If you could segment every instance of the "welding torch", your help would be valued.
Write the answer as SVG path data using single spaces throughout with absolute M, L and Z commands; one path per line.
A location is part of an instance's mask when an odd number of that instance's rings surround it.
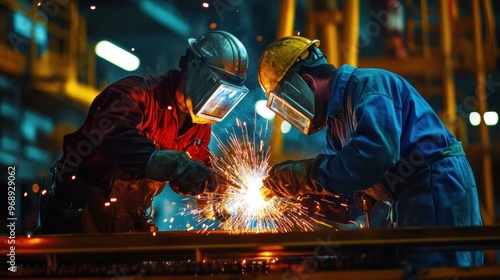
M 367 195 L 366 194 L 362 194 L 361 196 L 362 210 L 365 215 L 367 228 L 371 228 L 371 218 L 370 216 L 372 208 L 373 207 L 371 198 Z
M 222 198 L 215 193 L 209 193 L 208 195 L 208 199 L 212 202 L 211 209 L 211 210 L 213 214 L 213 219 L 217 220 L 220 222 L 224 222 L 229 219 L 231 215 L 221 202 L 222 202 Z
M 222 223 L 228 220 L 231 216 L 230 212 L 224 207 L 222 194 L 227 191 L 227 189 L 230 184 L 229 180 L 223 176 L 216 174 L 218 186 L 216 192 L 208 192 L 203 194 L 203 198 L 197 198 L 197 204 L 199 209 L 204 209 L 204 215 L 206 219 L 217 220 Z

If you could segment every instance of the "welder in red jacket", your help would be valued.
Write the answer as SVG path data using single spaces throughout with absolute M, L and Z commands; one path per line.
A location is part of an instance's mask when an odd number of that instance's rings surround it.
M 41 202 L 40 221 L 42 233 L 117 232 L 149 230 L 151 223 L 145 211 L 151 206 L 152 198 L 161 192 L 167 181 L 175 192 L 185 195 L 196 195 L 208 191 L 216 191 L 217 181 L 210 165 L 208 145 L 211 137 L 211 124 L 222 120 L 249 91 L 244 84 L 248 62 L 246 49 L 236 37 L 225 31 L 211 31 L 196 39 L 189 39 L 186 54 L 179 59 L 180 70 L 171 70 L 161 76 L 130 76 L 118 81 L 104 89 L 92 103 L 84 124 L 75 132 L 64 136 L 63 156 L 53 167 L 53 173 L 49 194 Z

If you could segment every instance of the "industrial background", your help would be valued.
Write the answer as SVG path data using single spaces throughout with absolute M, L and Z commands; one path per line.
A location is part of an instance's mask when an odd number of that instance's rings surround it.
M 486 0 L 399 1 L 401 6 L 393 11 L 383 5 L 384 1 L 282 0 L 209 0 L 111 0 L 103 1 L 51 0 L 43 1 L 17 0 L 0 0 L 0 166 L 6 183 L 8 165 L 16 167 L 16 214 L 22 225 L 15 229 L 22 235 L 36 228 L 39 193 L 35 184 L 41 184 L 48 175 L 50 165 L 61 156 L 63 136 L 77 129 L 84 119 L 91 101 L 106 86 L 127 75 L 160 74 L 169 69 L 178 67 L 178 59 L 186 50 L 188 38 L 195 38 L 212 29 L 229 31 L 238 37 L 247 48 L 250 58 L 247 83 L 250 93 L 223 122 L 214 125 L 213 132 L 222 137 L 226 128 L 234 126 L 237 118 L 258 129 L 264 127 L 266 131 L 260 135 L 271 149 L 271 162 L 287 159 L 315 157 L 324 137 L 323 131 L 307 137 L 275 118 L 267 119 L 256 112 L 256 103 L 266 98 L 256 79 L 258 60 L 263 49 L 278 37 L 295 34 L 321 39 L 321 47 L 328 56 L 329 61 L 337 66 L 347 63 L 360 67 L 383 68 L 397 73 L 410 80 L 441 116 L 444 122 L 463 143 L 474 170 L 479 188 L 483 218 L 486 226 L 500 222 L 500 128 L 496 122 L 500 108 L 500 80 L 498 50 L 500 3 Z M 185 229 L 188 221 L 171 218 L 184 202 L 184 198 L 166 190 L 155 202 L 156 220 L 160 230 Z M 141 63 L 136 70 L 127 71 L 96 55 L 95 45 L 104 39 L 139 57 Z M 6 205 L 6 187 L 1 187 L 2 205 Z M 0 220 L 6 220 L 6 206 L 0 212 Z M 389 13 L 399 15 L 395 25 Z M 483 117 L 485 113 L 494 119 L 486 123 Z M 394 24 L 398 29 L 396 33 L 390 30 Z
M 139 0 L 0 0 L 0 165 L 3 179 L 0 191 L 0 230 L 2 255 L 16 260 L 20 270 L 15 274 L 7 269 L 8 260 L 1 265 L 0 277 L 35 278 L 58 278 L 82 276 L 92 279 L 133 277 L 153 279 L 200 279 L 217 277 L 231 279 L 248 276 L 254 279 L 313 279 L 409 279 L 410 268 L 400 266 L 406 252 L 485 250 L 485 266 L 481 268 L 440 268 L 422 271 L 417 279 L 497 279 L 500 274 L 500 224 L 500 126 L 497 121 L 500 108 L 499 30 L 500 2 L 491 0 Z M 409 80 L 437 112 L 442 120 L 463 144 L 476 177 L 485 227 L 372 229 L 354 230 L 331 229 L 313 232 L 267 233 L 250 236 L 217 231 L 204 235 L 191 230 L 200 226 L 188 213 L 193 198 L 181 196 L 167 188 L 153 200 L 154 221 L 160 231 L 153 232 L 93 235 L 31 235 L 37 226 L 39 200 L 52 163 L 61 157 L 63 136 L 74 131 L 83 123 L 92 100 L 108 85 L 128 75 L 159 75 L 178 66 L 180 56 L 185 53 L 188 38 L 195 38 L 213 29 L 229 31 L 241 40 L 248 52 L 249 62 L 246 85 L 251 91 L 222 122 L 213 125 L 213 136 L 223 140 L 243 122 L 251 139 L 262 141 L 271 152 L 270 163 L 291 159 L 310 158 L 323 151 L 324 130 L 307 137 L 298 130 L 262 108 L 266 97 L 256 78 L 258 61 L 263 50 L 277 38 L 289 35 L 300 35 L 321 40 L 321 48 L 333 65 L 340 66 L 346 63 L 359 67 L 383 68 L 399 74 Z M 99 50 L 105 40 L 137 58 L 137 64 L 126 70 L 123 57 L 113 63 Z M 11 220 L 8 205 L 15 205 L 16 237 L 3 222 Z M 15 202 L 8 201 L 8 182 L 15 181 Z M 216 140 L 209 146 L 215 154 L 220 153 Z M 12 237 L 16 241 L 14 249 L 10 246 Z M 9 171 L 15 170 L 15 176 L 9 177 Z

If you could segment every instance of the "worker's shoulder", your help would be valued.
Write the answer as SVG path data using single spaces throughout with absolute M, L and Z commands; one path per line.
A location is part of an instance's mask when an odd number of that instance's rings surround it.
M 371 95 L 385 96 L 391 99 L 400 99 L 399 95 L 408 88 L 407 81 L 397 74 L 381 68 L 358 68 L 352 73 L 351 80 L 353 92 L 353 98 L 359 98 Z
M 372 88 L 387 87 L 400 87 L 403 85 L 408 83 L 403 77 L 397 74 L 384 69 L 378 68 L 357 68 L 352 75 L 357 82 L 365 85 Z
M 359 79 L 373 80 L 375 81 L 378 79 L 398 79 L 398 81 L 401 77 L 397 74 L 381 68 L 356 68 L 356 71 L 353 72 L 353 76 L 357 77 Z
M 126 85 L 135 86 L 146 86 L 158 83 L 161 81 L 161 76 L 149 75 L 129 75 L 114 82 L 111 86 L 128 86 Z
M 167 73 L 160 75 L 130 75 L 122 78 L 116 81 L 107 87 L 108 90 L 118 90 L 122 92 L 148 91 L 153 90 L 153 91 L 168 81 L 172 81 L 173 73 L 167 72 Z

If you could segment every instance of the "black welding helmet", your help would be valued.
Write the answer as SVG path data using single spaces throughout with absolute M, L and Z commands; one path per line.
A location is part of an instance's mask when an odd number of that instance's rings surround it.
M 188 39 L 189 49 L 193 55 L 189 56 L 187 63 L 187 75 L 185 96 L 186 104 L 189 110 L 193 123 L 213 123 L 221 121 L 243 98 L 249 91 L 244 83 L 248 66 L 248 57 L 247 52 L 243 44 L 233 35 L 224 31 L 211 31 L 196 39 L 192 38 Z

